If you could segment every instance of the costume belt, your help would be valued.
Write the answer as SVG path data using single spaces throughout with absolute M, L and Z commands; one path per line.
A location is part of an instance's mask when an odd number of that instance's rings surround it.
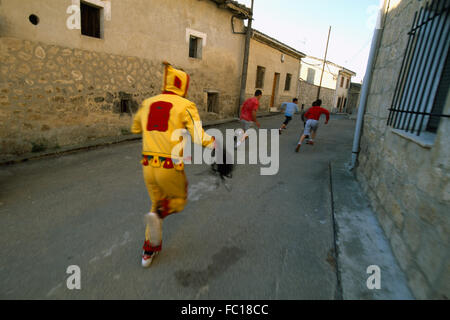
M 164 157 L 148 155 L 144 155 L 140 163 L 144 166 L 148 166 L 149 165 L 154 168 L 160 168 L 162 165 L 162 168 L 167 169 L 172 169 L 174 168 L 179 171 L 183 171 L 184 169 L 184 164 L 183 162 L 179 160 L 173 161 L 172 158 L 168 157 Z

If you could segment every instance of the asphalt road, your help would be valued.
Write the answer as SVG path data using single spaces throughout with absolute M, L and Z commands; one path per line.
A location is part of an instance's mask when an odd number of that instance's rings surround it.
M 189 165 L 186 169 L 189 182 L 189 203 L 182 213 L 168 217 L 163 224 L 163 250 L 148 270 L 139 266 L 144 234 L 143 216 L 149 210 L 150 202 L 143 182 L 140 162 L 141 141 L 124 143 L 83 152 L 0 167 L 0 299 L 333 299 L 337 298 L 337 278 L 333 256 L 334 242 L 330 195 L 329 162 L 350 149 L 354 122 L 338 116 L 332 117 L 328 126 L 321 126 L 314 146 L 304 146 L 298 155 L 294 150 L 303 124 L 297 115 L 280 138 L 280 167 L 277 176 L 260 176 L 260 165 L 240 165 L 236 168 L 229 192 L 211 172 L 208 165 Z M 78 265 L 81 271 L 81 290 L 69 290 L 65 284 L 69 276 L 66 272 L 69 265 Z M 278 128 L 285 117 L 275 116 L 260 119 L 263 128 Z M 237 127 L 237 122 L 217 126 L 222 129 Z

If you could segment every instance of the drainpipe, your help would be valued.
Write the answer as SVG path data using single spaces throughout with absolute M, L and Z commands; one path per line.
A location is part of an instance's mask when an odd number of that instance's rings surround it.
M 254 7 L 254 0 L 252 0 L 251 3 L 251 14 L 248 20 L 247 32 L 246 35 L 244 53 L 244 57 L 242 73 L 241 82 L 240 95 L 239 104 L 237 107 L 237 117 L 239 117 L 240 113 L 240 107 L 243 103 L 245 100 L 245 96 L 247 77 L 248 68 L 249 52 L 250 43 L 252 32 L 253 9 Z
M 353 170 L 356 166 L 356 164 L 360 150 L 361 131 L 363 123 L 366 105 L 372 78 L 373 71 L 383 30 L 387 0 L 380 0 L 380 11 L 378 17 L 377 22 L 372 41 L 370 53 L 365 76 L 364 77 L 363 85 L 360 98 L 357 118 L 352 151 L 352 157 L 350 166 L 349 170 Z

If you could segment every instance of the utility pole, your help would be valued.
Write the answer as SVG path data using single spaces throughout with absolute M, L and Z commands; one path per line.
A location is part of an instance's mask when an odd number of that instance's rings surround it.
M 328 37 L 326 46 L 325 55 L 323 62 L 323 67 L 321 76 L 320 83 L 317 94 L 317 99 L 320 99 L 320 94 L 322 83 L 325 66 L 327 57 L 327 54 L 329 42 L 331 31 L 331 27 L 330 25 L 329 30 Z
M 252 32 L 252 22 L 253 18 L 254 0 L 252 0 L 251 3 L 251 13 L 248 22 L 245 42 L 244 57 L 242 73 L 241 84 L 239 104 L 237 108 L 237 115 L 239 118 L 240 111 L 240 107 L 243 103 L 245 100 L 245 96 L 247 77 L 249 55 L 249 51 L 250 43 Z

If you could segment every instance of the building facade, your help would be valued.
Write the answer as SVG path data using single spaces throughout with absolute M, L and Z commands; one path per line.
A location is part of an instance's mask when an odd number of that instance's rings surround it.
M 450 118 L 449 80 L 450 76 L 450 21 L 449 17 L 450 1 L 431 1 L 427 4 L 418 0 L 391 0 L 385 14 L 384 27 L 375 60 L 366 108 L 360 147 L 359 164 L 356 171 L 358 179 L 369 198 L 401 267 L 407 276 L 409 286 L 416 297 L 422 299 L 449 299 L 450 292 Z
M 356 76 L 356 73 L 334 63 L 327 61 L 324 68 L 324 60 L 309 56 L 302 60 L 300 79 L 301 85 L 299 103 L 307 108 L 311 106 L 312 102 L 317 99 L 317 93 L 320 85 L 320 97 L 323 103 L 323 107 L 328 109 L 331 112 L 346 112 L 349 91 L 352 77 Z
M 291 102 L 293 98 L 298 97 L 299 84 L 298 79 L 301 63 L 301 59 L 305 57 L 306 55 L 256 30 L 253 30 L 250 45 L 250 52 L 247 76 L 246 97 L 252 97 L 258 88 L 264 93 L 260 102 L 260 111 L 266 112 L 279 110 L 281 103 L 287 101 Z
M 188 98 L 196 103 L 203 119 L 218 118 L 234 115 L 239 101 L 239 96 L 245 38 L 244 20 L 249 16 L 251 10 L 233 1 L 217 0 L 206 1 L 188 0 L 123 0 L 119 1 L 87 0 L 40 0 L 2 0 L 0 4 L 0 153 L 3 158 L 35 151 L 40 151 L 81 144 L 101 138 L 128 134 L 132 115 L 144 99 L 160 92 L 162 85 L 162 61 L 166 60 L 189 73 L 191 80 Z

